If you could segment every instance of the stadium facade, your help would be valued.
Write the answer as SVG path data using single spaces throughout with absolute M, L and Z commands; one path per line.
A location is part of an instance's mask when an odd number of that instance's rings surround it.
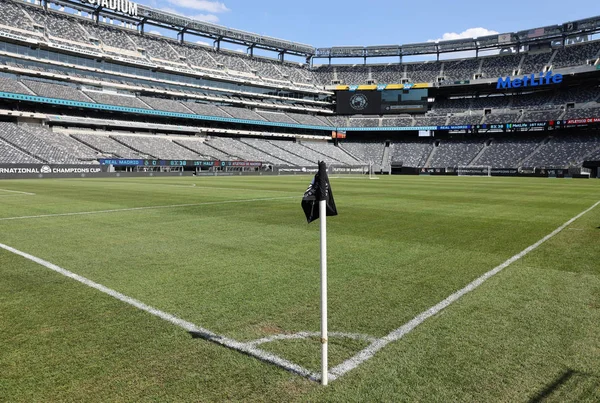
M 470 39 L 389 46 L 320 48 L 201 22 L 125 0 L 43 1 L 0 0 L 0 164 L 7 169 L 39 169 L 31 174 L 59 173 L 58 165 L 81 169 L 92 164 L 120 171 L 141 170 L 211 172 L 215 170 L 261 171 L 315 166 L 320 159 L 342 168 L 371 165 L 379 172 L 451 174 L 487 167 L 496 174 L 528 173 L 553 176 L 596 175 L 600 159 L 600 41 L 593 40 L 600 30 L 600 16 L 553 26 Z M 226 49 L 229 44 L 246 48 L 246 53 Z M 152 33 L 158 26 L 164 35 Z M 341 64 L 347 57 L 353 64 Z

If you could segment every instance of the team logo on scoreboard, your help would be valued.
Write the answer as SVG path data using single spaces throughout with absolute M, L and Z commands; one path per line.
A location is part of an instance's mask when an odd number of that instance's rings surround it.
M 368 98 L 363 94 L 354 94 L 350 99 L 350 104 L 351 108 L 357 111 L 361 111 L 367 108 L 368 104 Z

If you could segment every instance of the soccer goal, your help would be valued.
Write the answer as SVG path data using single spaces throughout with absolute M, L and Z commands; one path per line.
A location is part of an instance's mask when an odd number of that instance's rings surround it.
M 467 167 L 458 167 L 457 172 L 458 176 L 485 176 L 492 177 L 491 173 L 492 167 L 490 166 L 469 166 Z
M 380 178 L 376 176 L 374 171 L 373 164 L 371 163 L 369 163 L 369 167 L 368 178 L 371 180 L 379 180 Z

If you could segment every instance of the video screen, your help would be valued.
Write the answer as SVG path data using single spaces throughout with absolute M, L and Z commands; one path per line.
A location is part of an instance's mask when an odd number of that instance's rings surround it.
M 359 114 L 363 115 L 378 114 L 426 113 L 427 109 L 428 89 L 412 89 L 408 90 L 361 91 L 337 91 L 337 114 L 350 115 Z

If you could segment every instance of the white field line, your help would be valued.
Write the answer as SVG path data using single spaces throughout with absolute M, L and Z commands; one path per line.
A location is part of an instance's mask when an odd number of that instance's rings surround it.
M 139 309 L 162 319 L 185 330 L 194 336 L 200 337 L 215 343 L 243 353 L 256 358 L 262 361 L 273 364 L 291 372 L 316 381 L 320 380 L 320 376 L 303 367 L 282 358 L 274 354 L 258 349 L 254 344 L 241 342 L 222 336 L 216 334 L 206 329 L 155 308 L 100 284 L 39 258 L 0 243 L 0 248 L 34 262 L 64 276 L 72 279 Z
M 271 192 L 282 193 L 291 193 L 298 194 L 297 191 L 270 190 L 254 188 L 243 188 L 204 186 L 200 186 L 195 183 L 189 184 L 167 184 L 163 183 L 141 182 L 132 182 L 129 181 L 125 182 L 120 182 L 117 184 L 124 185 L 133 184 L 137 185 L 158 187 L 163 186 L 168 187 L 191 188 L 201 189 L 239 191 Z M 109 184 L 112 181 L 102 181 Z
M 280 334 L 274 335 L 256 340 L 248 342 L 249 345 L 256 346 L 263 344 L 270 343 L 275 341 L 288 340 L 293 340 L 304 339 L 312 337 L 318 338 L 322 337 L 320 332 L 300 332 L 293 334 Z M 349 333 L 333 332 L 329 332 L 328 335 L 331 338 L 348 338 L 350 339 L 367 341 L 372 343 L 376 341 L 377 339 L 371 336 L 360 334 Z
M 0 243 L 0 248 L 21 256 L 63 275 L 84 284 L 187 330 L 191 334 L 256 358 L 307 378 L 314 381 L 320 381 L 320 375 L 276 355 L 257 348 L 256 346 L 277 340 L 281 340 L 305 338 L 321 334 L 314 332 L 303 332 L 293 335 L 277 335 L 245 343 L 212 333 L 208 330 L 147 305 L 141 302 L 39 258 Z M 427 319 L 435 315 L 468 293 L 474 290 L 486 281 L 540 246 L 599 205 L 600 201 L 591 207 L 574 217 L 540 240 L 477 279 L 439 303 L 418 315 L 409 322 L 380 339 L 374 339 L 369 336 L 355 334 L 337 333 L 330 333 L 334 337 L 347 337 L 371 341 L 370 345 L 354 356 L 329 371 L 330 379 L 335 380 L 374 356 L 380 350 L 388 344 L 404 337 Z
M 429 318 L 437 314 L 462 297 L 475 289 L 513 263 L 519 260 L 536 249 L 544 243 L 558 234 L 574 222 L 595 208 L 600 204 L 600 200 L 591 207 L 574 217 L 540 240 L 507 260 L 503 263 L 486 273 L 472 282 L 462 289 L 454 293 L 442 301 L 423 312 L 399 328 L 393 331 L 386 336 L 377 340 L 351 358 L 331 369 L 329 372 L 330 379 L 334 380 L 345 374 L 371 358 L 380 350 L 388 344 L 402 338 L 413 330 Z
M 31 193 L 27 192 L 17 191 L 5 189 L 0 189 L 0 192 L 5 192 L 18 194 L 27 195 L 33 196 L 37 194 L 34 193 Z
M 187 185 L 160 184 L 152 184 L 154 186 L 164 186 L 173 187 L 188 188 L 216 190 L 241 191 L 269 192 L 282 193 L 290 193 L 299 194 L 295 191 L 269 190 L 252 188 L 233 188 L 221 187 L 203 186 L 199 186 L 195 184 Z M 137 184 L 146 185 L 151 185 L 144 183 L 140 183 L 134 182 Z
M 260 198 L 248 199 L 232 200 L 209 202 L 182 204 L 156 206 L 152 206 L 128 208 L 79 212 L 37 215 L 29 216 L 21 216 L 0 218 L 0 221 L 19 220 L 43 218 L 73 216 L 88 215 L 112 213 L 149 210 L 179 208 L 213 205 L 251 202 L 269 201 L 296 198 L 300 200 L 301 195 L 297 196 L 290 196 L 267 198 Z

